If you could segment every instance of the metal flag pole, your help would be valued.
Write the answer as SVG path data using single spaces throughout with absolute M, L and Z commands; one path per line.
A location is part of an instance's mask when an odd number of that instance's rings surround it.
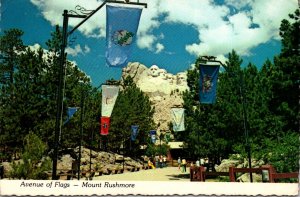
M 78 164 L 77 168 L 78 166 L 77 172 L 78 170 L 78 180 L 80 180 L 80 176 L 81 172 L 80 174 L 81 157 L 81 149 L 82 145 L 83 129 L 83 123 L 84 107 L 84 95 L 83 84 L 80 85 L 82 85 L 81 94 L 81 102 L 80 106 L 81 110 L 80 117 L 80 134 L 79 149 Z
M 63 72 L 66 58 L 65 49 L 67 46 L 67 38 L 77 29 L 84 23 L 92 16 L 97 12 L 107 3 L 112 3 L 132 5 L 138 5 L 143 6 L 147 9 L 147 3 L 131 2 L 129 0 L 123 1 L 105 0 L 103 3 L 94 10 L 87 10 L 83 8 L 80 6 L 75 6 L 80 9 L 77 10 L 83 14 L 79 14 L 75 11 L 70 11 L 69 15 L 68 10 L 64 10 L 63 15 L 63 26 L 62 39 L 60 55 L 58 83 L 57 98 L 56 102 L 57 104 L 57 109 L 55 127 L 54 143 L 52 174 L 52 180 L 56 180 L 58 178 L 57 175 L 57 169 L 58 149 L 58 144 L 59 136 L 61 125 L 60 117 L 62 116 L 62 105 L 63 99 L 62 90 L 64 78 L 63 77 Z M 69 18 L 84 18 L 81 22 L 76 25 L 72 30 L 68 32 L 68 22 Z M 76 14 L 71 14 L 74 13 Z

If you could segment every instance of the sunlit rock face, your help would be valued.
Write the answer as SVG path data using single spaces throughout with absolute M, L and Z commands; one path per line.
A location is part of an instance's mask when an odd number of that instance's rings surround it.
M 182 95 L 184 91 L 188 91 L 189 89 L 187 85 L 187 76 L 186 72 L 180 72 L 175 75 L 167 72 L 166 70 L 161 68 L 157 65 L 146 66 L 137 62 L 129 63 L 127 67 L 123 68 L 122 78 L 129 76 L 133 77 L 134 81 L 141 90 L 148 95 L 153 106 L 155 107 L 154 120 L 157 126 L 159 122 L 158 133 L 162 130 L 168 130 L 168 123 L 171 122 L 171 117 L 170 110 L 172 106 L 178 105 L 182 105 L 183 102 Z

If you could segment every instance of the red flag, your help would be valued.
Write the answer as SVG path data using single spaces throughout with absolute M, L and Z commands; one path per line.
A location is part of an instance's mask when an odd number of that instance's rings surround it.
M 101 135 L 108 135 L 110 122 L 110 117 L 101 117 L 100 123 L 101 125 L 101 129 L 100 131 Z

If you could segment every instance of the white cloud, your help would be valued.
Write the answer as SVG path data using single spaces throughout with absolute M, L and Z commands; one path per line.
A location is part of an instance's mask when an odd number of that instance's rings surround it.
M 84 47 L 84 53 L 89 53 L 90 52 L 90 48 L 86 45 Z
M 250 50 L 259 45 L 273 39 L 278 39 L 278 29 L 280 25 L 280 21 L 284 18 L 287 18 L 288 14 L 289 13 L 293 12 L 297 4 L 296 0 L 287 1 L 281 0 L 271 0 L 265 1 L 258 0 L 254 1 L 247 1 L 243 4 L 236 4 L 238 9 L 247 5 L 252 7 L 251 11 L 243 10 L 245 11 L 240 11 L 232 15 L 227 15 L 228 20 L 224 19 L 219 14 L 219 18 L 218 25 L 210 25 L 206 28 L 197 28 L 200 42 L 191 44 L 186 46 L 186 50 L 190 53 L 195 55 L 204 54 L 219 56 L 225 55 L 233 49 L 235 49 L 240 55 L 251 55 Z M 234 3 L 238 1 L 230 1 Z
M 145 48 L 152 49 L 153 47 L 154 42 L 158 39 L 153 35 L 147 34 L 140 34 L 142 38 L 138 39 L 137 41 L 137 45 L 141 48 Z
M 164 45 L 160 44 L 162 43 L 157 43 L 156 46 L 156 52 L 154 53 L 159 53 L 165 48 Z
M 235 0 L 225 0 L 225 2 L 224 0 L 225 4 L 235 7 L 236 9 L 240 9 L 245 7 L 247 6 L 251 6 L 253 2 L 253 0 L 243 0 L 239 1 Z
M 68 55 L 75 56 L 77 56 L 79 54 L 85 54 L 90 52 L 90 48 L 86 45 L 84 47 L 84 51 L 78 43 L 74 48 L 68 47 L 66 49 L 66 53 L 68 53 Z
M 81 12 L 75 9 L 77 5 L 83 6 L 86 10 L 93 10 L 97 8 L 102 2 L 95 0 L 89 0 L 87 5 L 87 0 L 62 0 L 64 1 L 58 0 L 30 0 L 35 5 L 41 10 L 44 17 L 47 20 L 53 25 L 57 25 L 58 24 L 62 27 L 63 19 L 62 13 L 63 15 L 64 10 L 70 10 L 77 11 L 78 14 L 82 14 Z M 81 32 L 88 36 L 95 37 L 105 37 L 105 12 L 98 12 L 82 25 L 78 28 Z M 71 18 L 69 20 L 69 25 L 73 27 L 79 23 L 83 19 Z
M 142 0 L 148 4 L 148 8 L 143 10 L 138 31 L 138 37 L 137 44 L 139 48 L 145 48 L 154 52 L 159 52 L 165 48 L 159 42 L 164 39 L 163 32 L 158 35 L 153 34 L 154 30 L 167 23 L 188 24 L 198 32 L 199 40 L 185 46 L 185 50 L 189 53 L 197 56 L 202 54 L 213 55 L 222 57 L 234 49 L 241 55 L 251 55 L 250 50 L 262 43 L 265 43 L 272 39 L 278 39 L 278 30 L 281 20 L 288 17 L 288 14 L 293 12 L 298 6 L 297 0 L 245 0 L 241 1 L 231 0 L 225 0 L 224 5 L 216 5 L 213 0 Z M 104 1 L 89 0 L 87 5 L 86 0 L 30 0 L 34 5 L 38 6 L 45 18 L 53 25 L 58 24 L 62 25 L 62 14 L 64 9 L 70 10 L 74 9 L 76 5 L 81 5 L 88 9 L 95 9 Z M 106 13 L 104 8 L 93 16 L 78 29 L 87 36 L 94 37 L 105 37 L 105 25 L 106 21 L 105 17 Z M 72 19 L 68 22 L 72 26 L 77 25 L 80 19 Z M 229 12 L 233 5 L 235 12 Z

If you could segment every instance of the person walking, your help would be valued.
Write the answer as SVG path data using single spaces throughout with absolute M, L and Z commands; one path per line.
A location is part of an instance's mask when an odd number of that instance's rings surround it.
M 186 166 L 187 164 L 185 159 L 182 159 L 183 172 L 186 172 Z
M 163 158 L 163 167 L 166 167 L 167 165 L 167 157 L 165 155 Z
M 163 166 L 163 156 L 161 154 L 159 157 L 159 167 L 162 168 Z
M 199 167 L 200 165 L 199 157 L 196 162 L 196 166 Z
M 155 157 L 155 167 L 158 168 L 159 168 L 159 156 L 157 154 Z
M 181 163 L 181 158 L 179 157 L 177 161 L 178 163 L 178 168 L 180 171 Z
M 152 163 L 150 159 L 149 158 L 148 163 L 149 168 L 154 169 L 155 169 L 155 165 L 154 167 L 153 162 Z

